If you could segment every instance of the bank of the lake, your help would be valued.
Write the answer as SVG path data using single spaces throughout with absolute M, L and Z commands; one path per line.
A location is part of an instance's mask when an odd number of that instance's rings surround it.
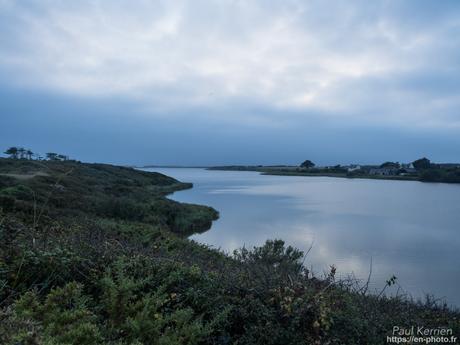
M 289 176 L 298 176 L 321 177 L 348 178 L 349 179 L 364 179 L 387 180 L 412 181 L 419 181 L 418 177 L 412 176 L 399 176 L 377 175 L 352 175 L 344 173 L 314 173 L 298 171 L 281 171 L 273 170 L 271 171 L 258 171 L 263 175 Z
M 428 163 L 429 165 L 422 169 L 415 169 L 411 168 L 409 173 L 397 163 L 387 162 L 387 164 L 393 164 L 400 168 L 388 168 L 387 171 L 378 171 L 386 169 L 379 166 L 360 166 L 350 169 L 339 165 L 331 167 L 325 167 L 319 168 L 317 167 L 305 168 L 297 166 L 272 166 L 252 165 L 248 166 L 244 165 L 216 166 L 208 167 L 207 170 L 236 171 L 256 171 L 264 175 L 295 176 L 338 177 L 336 178 L 395 180 L 408 181 L 433 182 L 446 183 L 460 183 L 460 164 L 440 164 Z

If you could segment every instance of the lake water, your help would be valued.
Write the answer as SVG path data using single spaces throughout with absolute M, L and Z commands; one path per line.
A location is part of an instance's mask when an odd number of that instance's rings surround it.
M 320 276 L 333 264 L 342 278 L 350 274 L 367 281 L 370 264 L 372 259 L 372 275 L 371 286 L 374 291 L 380 291 L 389 277 L 396 275 L 398 284 L 388 291 L 395 294 L 399 286 L 416 299 L 429 292 L 440 298 L 446 297 L 448 304 L 460 305 L 460 185 L 396 181 L 332 178 L 328 177 L 268 176 L 253 172 L 213 171 L 192 168 L 163 168 L 148 170 L 157 171 L 194 185 L 193 189 L 177 192 L 170 197 L 177 201 L 209 205 L 220 211 L 220 217 L 208 232 L 190 237 L 194 240 L 228 252 L 243 246 L 250 247 L 263 244 L 267 239 L 279 238 L 296 247 L 305 251 L 312 245 L 305 264 Z

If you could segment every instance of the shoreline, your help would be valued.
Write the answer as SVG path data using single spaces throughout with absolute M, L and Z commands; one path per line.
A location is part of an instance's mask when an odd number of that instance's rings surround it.
M 392 181 L 413 181 L 425 183 L 459 184 L 460 182 L 456 180 L 452 181 L 446 180 L 432 180 L 424 179 L 420 176 L 410 175 L 381 175 L 359 174 L 316 172 L 298 171 L 296 167 L 281 167 L 283 168 L 268 167 L 235 166 L 230 166 L 228 167 L 210 167 L 205 170 L 235 171 L 251 171 L 258 172 L 262 175 L 285 176 L 297 176 L 320 177 L 331 177 L 353 179 L 389 180 Z
M 350 179 L 361 179 L 384 180 L 410 181 L 424 182 L 414 177 L 406 176 L 380 176 L 376 175 L 350 176 L 343 174 L 312 173 L 292 172 L 260 172 L 261 175 L 284 176 L 297 176 L 320 177 L 330 177 Z

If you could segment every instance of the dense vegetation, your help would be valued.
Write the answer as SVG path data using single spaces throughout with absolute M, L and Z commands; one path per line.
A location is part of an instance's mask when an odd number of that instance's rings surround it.
M 384 344 L 394 325 L 402 326 L 451 327 L 457 335 L 460 328 L 459 313 L 431 299 L 422 304 L 403 299 L 369 295 L 365 284 L 359 287 L 354 281 L 336 281 L 334 266 L 324 279 L 316 279 L 303 265 L 303 254 L 279 240 L 268 241 L 265 246 L 250 250 L 242 249 L 229 256 L 186 239 L 186 235 L 207 229 L 218 214 L 209 207 L 176 203 L 164 197 L 168 193 L 191 186 L 160 174 L 101 164 L 85 164 L 73 161 L 33 161 L 17 159 L 0 159 L 0 328 L 0 344 L 294 344 Z

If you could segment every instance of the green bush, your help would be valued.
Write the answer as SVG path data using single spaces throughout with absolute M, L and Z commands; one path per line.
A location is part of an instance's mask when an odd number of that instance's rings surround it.
M 33 191 L 30 187 L 21 184 L 14 186 L 5 188 L 0 191 L 0 195 L 3 196 L 8 196 L 21 200 L 30 201 L 34 200 L 34 193 Z
M 16 302 L 14 310 L 19 319 L 36 321 L 41 327 L 41 336 L 46 344 L 76 345 L 91 345 L 101 343 L 102 337 L 96 322 L 96 316 L 88 308 L 89 297 L 83 294 L 81 285 L 73 282 L 68 284 L 61 288 L 53 289 L 46 297 L 45 301 L 41 303 L 35 292 L 29 292 L 25 294 Z M 27 337 L 28 333 L 19 332 L 16 338 L 19 341 Z
M 16 200 L 17 199 L 12 196 L 8 195 L 1 195 L 0 193 L 0 209 L 5 210 L 3 211 L 9 212 L 13 211 L 15 206 Z
M 203 307 L 210 295 L 202 291 L 196 291 L 196 285 L 210 283 L 205 280 L 200 282 L 203 278 L 199 269 L 195 268 L 188 268 L 173 264 L 154 264 L 147 258 L 138 257 L 130 259 L 125 258 L 115 262 L 113 267 L 108 269 L 100 283 L 102 312 L 106 315 L 110 339 L 126 339 L 130 342 L 136 342 L 151 344 L 195 344 L 202 343 L 214 332 L 217 325 L 224 317 L 226 312 L 219 311 L 208 315 L 209 309 Z

